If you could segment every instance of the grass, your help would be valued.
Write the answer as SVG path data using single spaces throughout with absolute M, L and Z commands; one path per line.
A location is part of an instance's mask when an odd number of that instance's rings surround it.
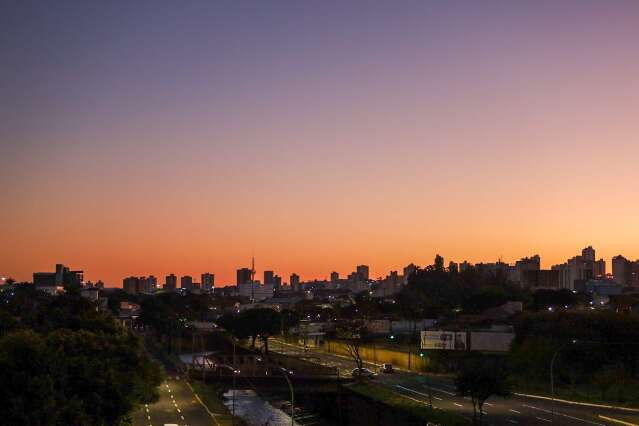
M 246 426 L 246 423 L 239 417 L 235 415 L 235 421 L 233 421 L 233 417 L 230 411 L 223 403 L 223 394 L 225 390 L 220 384 L 208 384 L 198 381 L 190 381 L 191 385 L 202 401 L 212 413 L 216 414 L 215 419 L 220 426 L 229 426 L 233 425 L 238 426 Z
M 379 402 L 394 409 L 408 413 L 412 416 L 422 420 L 446 426 L 468 426 L 468 420 L 457 415 L 429 407 L 426 403 L 408 398 L 381 386 L 368 383 L 356 383 L 346 386 L 352 391 L 365 397 Z

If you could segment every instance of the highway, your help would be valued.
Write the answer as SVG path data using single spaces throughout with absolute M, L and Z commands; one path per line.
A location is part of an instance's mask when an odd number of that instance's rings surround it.
M 553 417 L 553 405 L 551 400 L 521 395 L 515 395 L 509 399 L 495 398 L 489 399 L 484 406 L 484 424 L 497 426 L 528 425 L 542 425 L 552 423 L 563 425 L 594 425 L 605 426 L 614 425 L 639 426 L 639 410 L 631 411 L 612 408 L 606 408 L 556 401 Z M 409 398 L 427 403 L 431 402 L 434 407 L 459 414 L 472 420 L 473 409 L 470 399 L 456 395 L 454 384 L 450 378 L 439 376 L 419 374 L 401 371 L 390 374 L 379 374 L 371 380 Z M 339 368 L 341 374 L 349 374 L 356 365 L 352 359 L 327 353 L 317 350 L 303 350 L 299 346 L 287 344 L 278 340 L 269 346 L 272 351 L 303 357 L 311 361 Z M 369 363 L 365 363 L 369 369 L 377 370 L 376 365 Z
M 207 412 L 185 380 L 182 379 L 178 376 L 170 376 L 160 387 L 160 398 L 156 403 L 146 405 L 136 412 L 133 417 L 133 422 L 134 426 L 162 426 L 167 425 L 192 426 L 204 426 L 217 425 L 215 418 Z

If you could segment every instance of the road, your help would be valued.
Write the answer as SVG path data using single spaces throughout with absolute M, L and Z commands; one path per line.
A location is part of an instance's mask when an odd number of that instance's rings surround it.
M 634 412 L 616 409 L 602 408 L 556 401 L 554 413 L 552 401 L 520 395 L 515 395 L 508 399 L 490 398 L 483 407 L 485 424 L 497 426 L 528 425 L 543 425 L 549 423 L 564 425 L 596 425 L 603 426 L 616 425 L 639 426 L 639 410 Z M 446 377 L 403 372 L 397 372 L 390 374 L 380 374 L 371 380 L 409 398 L 427 403 L 431 402 L 434 407 L 459 414 L 467 418 L 472 418 L 473 409 L 470 399 L 457 396 L 452 380 Z M 354 360 L 316 350 L 303 351 L 299 346 L 284 343 L 278 340 L 270 345 L 270 350 L 303 357 L 311 361 L 338 368 L 341 374 L 349 374 L 355 366 Z M 370 369 L 376 369 L 377 365 L 366 363 Z
M 177 376 L 170 376 L 160 387 L 160 398 L 156 403 L 146 405 L 134 414 L 133 419 L 134 426 L 162 426 L 167 425 L 192 426 L 209 426 L 217 424 L 215 420 L 198 400 L 196 396 L 185 380 Z

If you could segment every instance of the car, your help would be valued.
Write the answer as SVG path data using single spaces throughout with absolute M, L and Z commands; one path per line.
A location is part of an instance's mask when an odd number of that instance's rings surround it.
M 392 373 L 394 372 L 393 365 L 389 363 L 385 363 L 381 365 L 379 370 L 381 374 L 382 373 Z
M 376 373 L 366 368 L 355 368 L 351 373 L 353 377 L 360 377 L 371 378 L 377 375 L 376 374 Z

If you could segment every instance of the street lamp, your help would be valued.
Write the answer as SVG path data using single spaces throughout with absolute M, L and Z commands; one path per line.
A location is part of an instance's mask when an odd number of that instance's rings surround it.
M 550 379 L 551 389 L 552 411 L 552 420 L 554 424 L 555 410 L 555 406 L 554 383 L 554 364 L 557 357 L 560 351 L 567 346 L 573 344 L 577 344 L 578 341 L 575 339 L 573 339 L 569 342 L 565 343 L 558 348 L 553 355 L 550 365 Z
M 290 390 L 291 394 L 291 426 L 294 426 L 294 390 L 291 382 L 288 376 L 288 375 L 293 373 L 293 372 L 282 367 L 279 367 L 279 369 L 282 374 L 286 380 Z

